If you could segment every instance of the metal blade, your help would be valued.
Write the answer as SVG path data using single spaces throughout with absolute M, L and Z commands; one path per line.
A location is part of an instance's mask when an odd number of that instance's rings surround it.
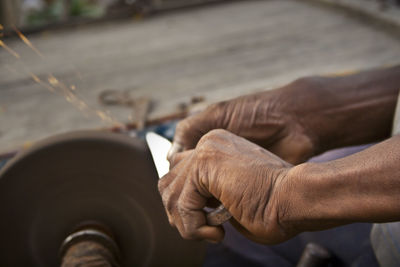
M 148 132 L 146 135 L 146 139 L 148 146 L 150 150 L 160 179 L 169 172 L 169 167 L 170 165 L 167 159 L 167 154 L 171 147 L 172 143 L 165 138 L 153 132 Z M 207 221 L 207 225 L 216 226 L 220 225 L 229 220 L 232 216 L 225 208 L 222 204 L 218 208 L 208 213 L 206 217 Z
M 170 165 L 168 160 L 167 159 L 167 155 L 169 150 L 170 150 L 172 143 L 167 139 L 153 132 L 148 132 L 146 135 L 146 140 L 152 156 L 159 178 L 161 178 L 170 171 L 169 170 Z

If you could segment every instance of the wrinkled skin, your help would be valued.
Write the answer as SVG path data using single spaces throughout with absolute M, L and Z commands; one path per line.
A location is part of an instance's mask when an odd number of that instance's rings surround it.
M 182 121 L 177 125 L 176 134 L 174 138 L 174 149 L 170 152 L 173 154 L 180 150 L 193 149 L 202 136 L 212 129 L 225 129 L 235 134 L 245 138 L 267 149 L 271 152 L 294 164 L 302 162 L 311 156 L 315 154 L 315 143 L 311 132 L 307 132 L 304 126 L 297 117 L 296 110 L 301 110 L 301 108 L 294 108 L 294 105 L 300 104 L 295 101 L 296 96 L 290 92 L 291 97 L 287 97 L 289 90 L 301 90 L 313 86 L 311 81 L 304 79 L 300 79 L 279 90 L 254 94 L 245 96 L 229 101 L 221 102 L 210 106 L 203 112 L 188 118 Z
M 282 205 L 279 196 L 285 192 L 285 180 L 291 165 L 264 149 L 244 139 L 224 130 L 220 129 L 211 131 L 201 138 L 195 150 L 185 152 L 185 156 L 177 156 L 173 161 L 173 170 L 159 181 L 159 189 L 171 224 L 177 228 L 183 237 L 191 239 L 198 239 L 203 238 L 216 242 L 221 241 L 224 235 L 222 227 L 211 227 L 205 225 L 204 208 L 211 197 L 222 201 L 234 218 L 234 225 L 245 235 L 249 238 L 262 243 L 274 243 L 281 242 L 289 238 L 288 234 L 281 227 L 278 222 L 278 206 Z M 229 187 L 229 191 L 222 190 Z
M 352 222 L 383 222 L 400 220 L 400 171 L 398 163 L 400 159 L 400 136 L 394 137 L 357 154 L 340 160 L 319 164 L 305 163 L 295 166 L 312 156 L 332 148 L 375 142 L 389 137 L 400 84 L 400 66 L 388 69 L 374 70 L 344 77 L 313 77 L 300 79 L 279 89 L 246 96 L 213 105 L 204 111 L 180 122 L 177 127 L 173 145 L 168 157 L 171 163 L 171 170 L 159 183 L 159 190 L 171 225 L 177 228 L 185 239 L 205 239 L 212 242 L 220 242 L 224 235 L 223 228 L 207 226 L 204 207 L 215 206 L 220 201 L 233 216 L 231 223 L 248 238 L 261 243 L 274 244 L 282 242 L 303 231 L 321 230 Z

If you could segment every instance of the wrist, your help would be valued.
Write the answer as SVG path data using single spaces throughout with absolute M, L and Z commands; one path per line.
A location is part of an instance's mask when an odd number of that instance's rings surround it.
M 294 120 L 299 122 L 307 134 L 312 138 L 317 154 L 333 148 L 376 142 L 389 137 L 400 85 L 400 66 L 388 69 L 382 69 L 363 72 L 353 75 L 341 77 L 307 77 L 295 81 L 286 88 L 287 96 L 292 98 L 292 102 L 287 105 L 288 112 L 294 116 Z
M 400 144 L 400 137 L 394 137 L 353 155 L 336 160 L 322 163 L 305 163 L 292 168 L 287 175 L 291 185 L 285 195 L 289 203 L 285 218 L 287 223 L 299 231 L 321 230 L 353 222 L 384 222 L 400 220 L 400 212 L 400 193 L 398 165 L 400 154 L 398 148 Z
M 320 163 L 303 163 L 290 169 L 287 175 L 288 186 L 284 195 L 286 199 L 281 202 L 285 203 L 284 215 L 280 216 L 280 222 L 288 231 L 297 232 L 323 230 L 350 222 L 346 217 L 345 208 L 347 203 L 352 201 L 342 192 L 346 191 L 344 179 L 332 169 Z

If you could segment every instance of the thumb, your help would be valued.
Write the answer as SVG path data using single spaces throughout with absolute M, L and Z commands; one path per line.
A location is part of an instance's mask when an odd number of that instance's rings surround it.
M 192 149 L 196 147 L 197 143 L 203 135 L 212 130 L 212 122 L 209 117 L 208 119 L 205 111 L 189 117 L 181 121 L 177 124 L 174 138 L 173 143 L 170 150 L 168 154 L 168 160 L 172 161 L 171 160 L 175 154 L 187 150 Z

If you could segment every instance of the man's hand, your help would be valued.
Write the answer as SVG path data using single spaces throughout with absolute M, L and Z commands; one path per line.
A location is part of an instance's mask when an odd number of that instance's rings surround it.
M 288 186 L 287 175 L 292 166 L 278 157 L 258 146 L 244 139 L 224 130 L 213 130 L 201 138 L 195 149 L 173 156 L 171 170 L 159 183 L 159 188 L 171 225 L 175 226 L 183 237 L 189 239 L 204 239 L 216 242 L 223 240 L 224 232 L 221 226 L 217 227 L 207 226 L 204 208 L 213 200 L 218 199 L 233 216 L 232 223 L 247 237 L 259 242 L 272 244 L 286 240 L 294 234 L 286 232 L 279 223 L 279 218 L 284 212 Z
M 170 152 L 171 156 L 178 151 L 193 149 L 202 136 L 213 129 L 225 129 L 237 135 L 245 138 L 261 146 L 285 160 L 293 164 L 297 164 L 303 162 L 312 156 L 333 148 L 376 142 L 389 137 L 400 83 L 400 66 L 388 69 L 372 70 L 353 75 L 342 77 L 309 77 L 299 79 L 279 89 L 245 96 L 228 101 L 215 104 L 204 111 L 181 121 L 177 126 L 173 147 Z
M 284 159 L 292 164 L 303 162 L 314 154 L 316 145 L 312 133 L 307 130 L 298 118 L 296 111 L 300 111 L 304 108 L 297 101 L 302 91 L 315 85 L 307 79 L 300 79 L 281 89 L 243 96 L 232 100 L 218 103 L 210 106 L 204 111 L 181 121 L 177 126 L 174 141 L 173 148 L 170 154 L 184 150 L 193 149 L 202 136 L 213 129 L 225 129 L 237 135 L 245 138 L 261 146 Z
M 224 235 L 222 227 L 207 226 L 204 208 L 213 204 L 218 200 L 226 207 L 233 216 L 231 223 L 243 234 L 254 241 L 267 244 L 274 244 L 282 242 L 301 232 L 321 230 L 355 222 L 387 222 L 400 220 L 400 173 L 399 169 L 400 151 L 400 135 L 348 157 L 324 163 L 305 163 L 294 167 L 266 150 L 244 139 L 224 130 L 213 130 L 201 138 L 195 149 L 175 155 L 172 160 L 172 169 L 159 183 L 159 189 L 171 224 L 177 228 L 182 236 L 187 239 L 204 239 L 216 242 L 221 241 Z

